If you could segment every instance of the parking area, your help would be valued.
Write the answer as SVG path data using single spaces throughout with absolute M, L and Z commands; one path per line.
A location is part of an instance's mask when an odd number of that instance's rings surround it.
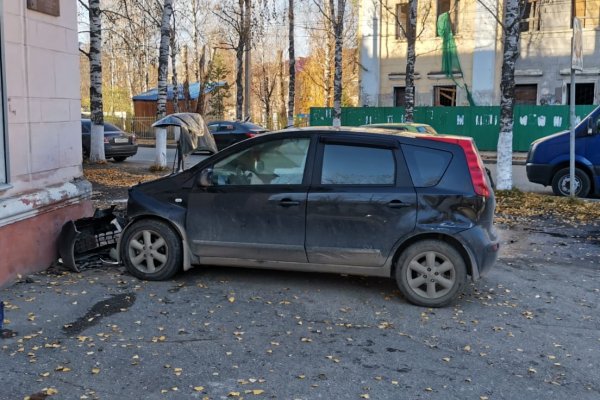
M 597 399 L 600 395 L 600 367 L 597 355 L 600 348 L 600 285 L 598 232 L 562 228 L 541 232 L 538 225 L 527 228 L 502 229 L 502 257 L 486 279 L 471 285 L 453 306 L 437 310 L 411 306 L 400 296 L 393 281 L 387 279 L 215 267 L 194 269 L 166 282 L 141 282 L 117 267 L 92 268 L 81 273 L 47 273 L 34 276 L 0 292 L 5 304 L 6 329 L 16 332 L 14 337 L 0 340 L 3 370 L 0 376 L 0 398 L 19 398 L 46 391 L 60 398 L 224 399 L 228 398 L 333 399 L 389 398 L 500 399 L 533 398 L 558 399 Z

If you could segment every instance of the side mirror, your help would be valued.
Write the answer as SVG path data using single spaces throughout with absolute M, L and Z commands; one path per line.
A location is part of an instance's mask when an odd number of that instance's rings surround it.
M 213 172 L 212 168 L 206 168 L 201 171 L 198 177 L 197 181 L 198 185 L 202 187 L 206 187 L 213 186 Z

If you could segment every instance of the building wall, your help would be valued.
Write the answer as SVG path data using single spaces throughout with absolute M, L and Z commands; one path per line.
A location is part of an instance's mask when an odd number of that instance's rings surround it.
M 6 132 L 7 143 L 4 150 L 8 168 L 7 184 L 0 187 L 0 245 L 2 252 L 0 263 L 0 287 L 16 274 L 46 268 L 55 256 L 55 242 L 59 229 L 66 220 L 78 218 L 91 212 L 91 185 L 82 178 L 79 73 L 79 65 L 76 2 L 69 0 L 60 0 L 60 16 L 56 17 L 27 9 L 27 0 L 2 1 L 0 15 L 3 29 L 1 44 L 4 57 Z M 23 243 L 36 250 L 27 252 L 27 246 Z
M 539 29 L 521 33 L 520 57 L 516 62 L 515 84 L 537 84 L 537 104 L 565 104 L 570 62 L 571 28 L 571 15 L 568 3 L 545 0 L 539 0 Z M 494 16 L 476 0 L 452 1 L 451 18 L 458 26 L 455 39 L 463 74 L 462 78 L 456 79 L 460 86 L 466 83 L 474 98 L 477 105 L 497 105 L 500 101 L 500 84 L 502 60 L 502 31 Z M 381 15 L 378 29 L 368 28 L 367 14 L 372 9 L 371 0 L 361 0 L 361 20 L 367 34 L 379 31 L 379 48 L 371 51 L 365 43 L 370 45 L 374 40 L 358 36 L 361 47 L 361 64 L 376 65 L 368 56 L 379 56 L 379 86 L 373 90 L 373 73 L 361 70 L 361 93 L 376 93 L 378 106 L 394 106 L 393 87 L 404 87 L 406 60 L 406 40 L 396 38 L 396 19 L 388 10 L 395 10 L 396 4 L 403 0 L 381 0 Z M 417 31 L 419 35 L 416 45 L 417 60 L 415 66 L 416 106 L 430 106 L 434 104 L 434 86 L 455 85 L 453 81 L 437 74 L 441 71 L 442 39 L 436 36 L 437 0 L 419 2 L 417 21 Z M 595 83 L 594 104 L 600 103 L 600 29 L 597 22 L 600 0 L 588 0 L 588 10 L 596 19 L 586 19 L 583 37 L 584 59 L 584 73 L 577 76 L 577 83 Z M 456 105 L 468 105 L 465 89 L 458 88 Z M 488 8 L 503 8 L 503 0 L 485 1 Z

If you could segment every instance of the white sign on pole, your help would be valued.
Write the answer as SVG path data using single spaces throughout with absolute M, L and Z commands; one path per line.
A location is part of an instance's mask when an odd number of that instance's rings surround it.
M 579 19 L 575 17 L 573 20 L 573 29 L 572 52 L 572 70 L 583 71 L 583 53 L 582 32 L 582 28 L 581 23 Z

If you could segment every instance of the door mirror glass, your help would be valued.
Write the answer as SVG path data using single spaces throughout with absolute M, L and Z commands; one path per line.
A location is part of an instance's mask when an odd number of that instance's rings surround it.
M 212 168 L 207 168 L 203 170 L 202 170 L 199 175 L 197 181 L 199 186 L 204 187 L 208 187 L 213 185 L 213 172 Z

